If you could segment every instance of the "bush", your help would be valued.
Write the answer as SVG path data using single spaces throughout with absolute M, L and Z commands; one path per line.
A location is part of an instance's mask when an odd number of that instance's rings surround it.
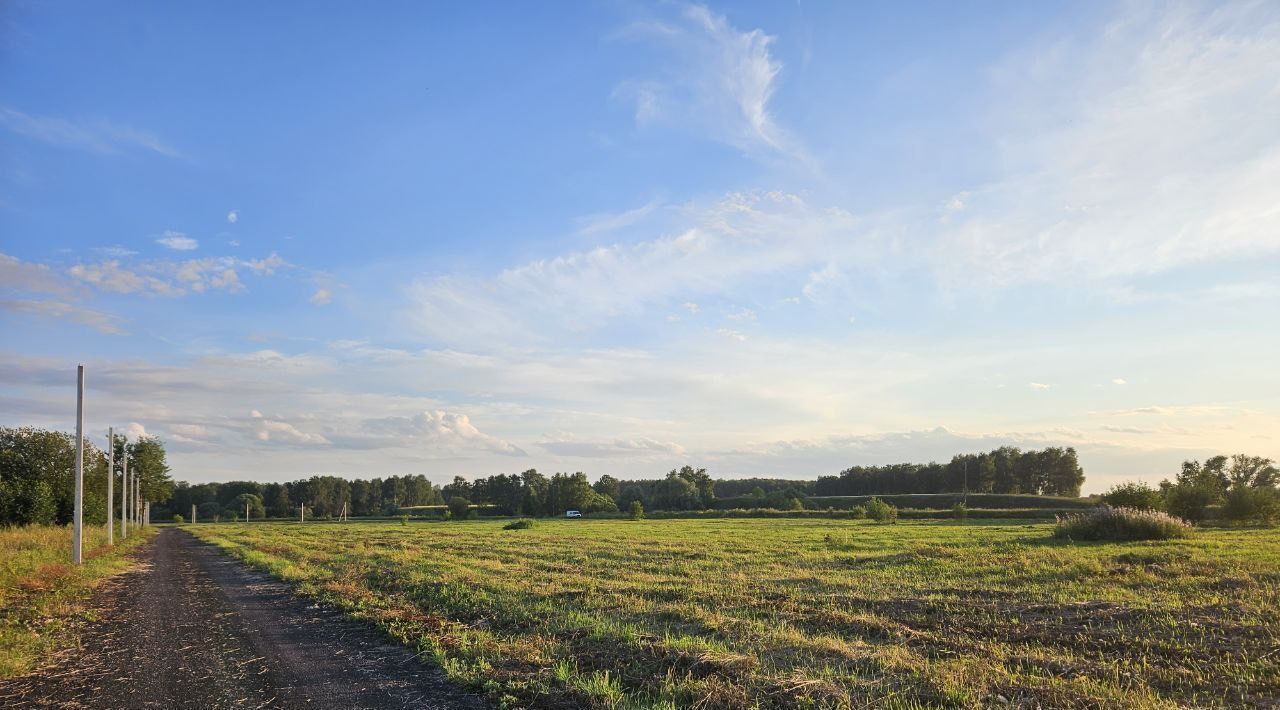
M 1159 540 L 1189 537 L 1192 528 L 1188 523 L 1163 512 L 1104 506 L 1090 512 L 1059 517 L 1053 534 L 1056 538 L 1078 540 L 1109 540 L 1114 541 Z
M 1183 483 L 1172 487 L 1168 490 L 1165 501 L 1165 509 L 1172 515 L 1194 523 L 1202 521 L 1207 517 L 1208 507 L 1220 501 L 1220 491 L 1216 490 L 1209 486 L 1192 483 Z
M 883 523 L 896 523 L 898 516 L 898 510 L 895 506 L 883 501 L 876 497 L 872 497 L 866 504 L 865 508 L 867 516 L 871 519 Z
M 185 523 L 185 518 L 180 514 L 174 514 L 173 517 L 173 522 L 177 524 L 181 524 Z
M 468 511 L 466 518 L 468 520 L 477 520 L 479 517 L 479 513 L 477 509 L 473 508 Z
M 867 516 L 867 510 L 865 506 L 859 505 L 849 509 L 849 517 L 853 519 L 865 519 Z
M 514 530 L 529 529 L 535 527 L 535 521 L 527 518 L 523 518 L 511 522 L 503 526 L 503 530 Z
M 642 502 L 639 500 L 633 500 L 630 505 L 629 510 L 629 515 L 632 520 L 639 520 L 644 518 L 644 512 Z
M 457 519 L 462 519 L 466 518 L 471 509 L 471 502 L 466 498 L 459 496 L 454 496 L 448 500 L 448 507 L 452 518 Z
M 402 526 L 408 525 L 409 517 L 407 514 L 403 514 L 398 516 Z
M 1228 493 L 1221 514 L 1223 519 L 1234 522 L 1269 524 L 1280 521 L 1280 491 L 1270 488 L 1235 487 Z
M 952 513 L 954 518 L 959 521 L 965 521 L 968 516 L 968 507 L 962 502 L 957 502 L 952 508 Z
M 1142 510 L 1161 510 L 1165 505 L 1160 491 L 1143 482 L 1126 482 L 1112 487 L 1109 491 L 1101 496 L 1101 500 L 1109 506 L 1119 508 L 1130 508 Z

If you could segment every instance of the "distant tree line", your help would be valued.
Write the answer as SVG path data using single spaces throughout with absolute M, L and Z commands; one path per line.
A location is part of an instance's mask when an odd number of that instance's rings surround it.
M 340 515 L 345 504 L 349 516 L 396 515 L 403 506 L 442 505 L 446 502 L 441 489 L 421 474 L 368 479 L 348 479 L 330 475 L 317 475 L 306 479 L 281 483 L 263 483 L 251 481 L 237 481 L 197 484 L 177 483 L 167 507 L 169 513 L 189 516 L 193 504 L 196 508 L 197 521 L 236 520 L 244 517 L 247 503 L 250 517 L 293 517 L 298 515 L 300 506 L 306 504 L 308 515 L 322 518 Z
M 75 434 L 30 427 L 0 428 L 0 525 L 66 524 L 71 522 L 74 512 Z M 173 486 L 162 440 L 154 437 L 144 437 L 128 444 L 127 451 L 130 472 L 136 477 L 143 500 L 154 503 L 168 499 Z M 108 465 L 105 451 L 86 438 L 83 451 L 83 513 L 85 524 L 105 524 Z M 114 512 L 118 517 L 126 449 L 124 436 L 117 435 L 114 442 Z
M 1074 448 L 1049 447 L 1042 450 L 1023 451 L 1014 447 L 1002 447 L 986 453 L 957 455 L 948 463 L 913 464 L 909 463 L 874 466 L 854 466 L 837 475 L 819 477 L 814 485 L 814 496 L 972 492 L 976 493 L 1023 494 L 1078 497 L 1085 478 Z

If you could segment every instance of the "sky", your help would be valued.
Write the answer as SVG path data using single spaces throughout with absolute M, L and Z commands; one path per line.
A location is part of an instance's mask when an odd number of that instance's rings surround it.
M 1185 459 L 1240 452 L 1280 459 L 1280 6 L 1275 3 L 636 3 L 380 3 L 374 11 L 347 3 L 136 3 L 12 1 L 0 8 L 0 423 L 74 430 L 76 363 L 87 366 L 86 430 L 102 440 L 108 426 L 164 439 L 175 478 L 199 481 L 422 473 L 437 481 L 529 469 L 650 478 L 687 463 L 715 475 L 811 478 L 858 465 L 939 460 L 1001 446 L 1074 446 L 1094 493 L 1123 480 L 1160 481 Z

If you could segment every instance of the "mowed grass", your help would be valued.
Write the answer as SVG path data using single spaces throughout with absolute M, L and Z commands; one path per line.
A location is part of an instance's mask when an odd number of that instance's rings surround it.
M 76 625 L 91 615 L 86 604 L 93 590 L 104 580 L 128 568 L 130 563 L 125 554 L 152 536 L 154 529 L 144 530 L 142 535 L 132 533 L 126 541 L 117 540 L 115 547 L 106 547 L 106 530 L 96 525 L 85 529 L 83 564 L 78 568 L 71 564 L 71 527 L 43 526 L 0 528 L 0 679 L 21 675 L 33 670 L 56 649 L 76 645 Z
M 503 522 L 198 525 L 186 528 L 324 600 L 374 622 L 435 659 L 457 680 L 482 688 L 503 705 L 543 707 L 1103 707 L 1250 706 L 1280 700 L 1280 530 L 1200 530 L 1186 540 L 1111 544 L 1053 541 L 1050 525 L 923 523 L 880 525 L 863 520 L 540 521 L 534 529 L 503 531 Z

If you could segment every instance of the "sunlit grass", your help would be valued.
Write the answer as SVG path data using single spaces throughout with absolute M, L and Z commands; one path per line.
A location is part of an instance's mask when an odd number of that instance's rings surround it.
M 106 546 L 106 531 L 100 526 L 85 527 L 84 564 L 78 567 L 71 564 L 71 527 L 28 526 L 0 529 L 0 678 L 8 678 L 31 671 L 54 650 L 76 644 L 74 622 L 85 618 L 87 601 L 94 588 L 103 580 L 128 568 L 125 553 L 152 536 L 154 529 L 148 529 L 110 547 Z
M 1052 540 L 1050 525 L 919 523 L 880 525 L 861 520 L 540 521 L 533 529 L 502 530 L 503 522 L 201 525 L 193 531 L 313 594 L 375 623 L 439 661 L 452 676 L 511 706 L 720 707 L 977 707 L 1006 702 L 1058 707 L 1238 706 L 1280 696 L 1280 533 L 1275 530 L 1203 530 L 1182 541 L 1083 544 Z

